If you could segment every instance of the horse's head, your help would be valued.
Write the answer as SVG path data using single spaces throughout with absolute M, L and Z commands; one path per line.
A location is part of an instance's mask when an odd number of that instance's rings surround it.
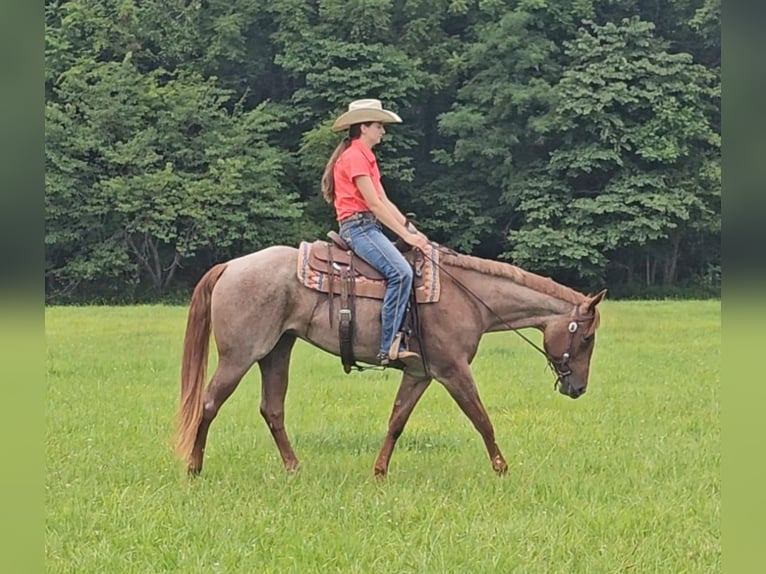
M 559 392 L 575 399 L 586 392 L 591 358 L 595 342 L 595 332 L 599 324 L 599 314 L 596 306 L 603 300 L 607 290 L 603 290 L 596 295 L 588 298 L 574 309 L 571 315 L 557 318 L 549 322 L 544 329 L 544 348 L 549 361 L 557 377 L 557 384 Z

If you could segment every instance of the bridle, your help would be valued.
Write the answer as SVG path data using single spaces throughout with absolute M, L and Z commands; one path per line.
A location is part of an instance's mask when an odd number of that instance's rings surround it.
M 558 359 L 549 353 L 525 335 L 513 327 L 506 321 L 475 293 L 437 262 L 424 253 L 422 254 L 438 267 L 441 271 L 451 278 L 454 283 L 478 302 L 485 308 L 501 323 L 524 340 L 544 356 L 549 367 L 556 377 L 554 384 L 554 389 L 559 388 L 564 378 L 572 374 L 569 362 L 571 357 L 575 334 L 579 330 L 580 324 L 595 320 L 595 314 L 573 318 L 568 325 L 569 334 L 567 348 Z M 458 254 L 450 249 L 438 245 L 437 248 L 456 255 Z
M 562 354 L 560 360 L 556 360 L 552 355 L 546 352 L 535 345 L 546 357 L 548 364 L 553 371 L 557 378 L 554 384 L 554 390 L 561 384 L 564 377 L 569 376 L 572 372 L 569 366 L 569 360 L 571 356 L 575 333 L 579 330 L 580 323 L 595 321 L 595 314 L 573 319 L 568 325 L 568 332 L 569 334 L 567 348 Z

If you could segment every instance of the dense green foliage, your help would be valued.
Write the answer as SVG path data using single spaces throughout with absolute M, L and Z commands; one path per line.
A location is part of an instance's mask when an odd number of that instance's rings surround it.
M 296 345 L 286 406 L 286 427 L 303 466 L 297 474 L 287 476 L 266 424 L 259 415 L 260 385 L 257 367 L 247 375 L 211 427 L 203 473 L 197 480 L 187 480 L 173 457 L 171 441 L 186 308 L 181 306 L 57 307 L 46 308 L 47 376 L 45 510 L 45 571 L 50 574 L 243 573 L 306 574 L 338 572 L 551 574 L 556 573 L 721 573 L 720 378 L 720 301 L 605 301 L 586 395 L 574 402 L 554 391 L 542 357 L 514 333 L 494 333 L 483 338 L 473 366 L 479 390 L 510 468 L 507 477 L 495 477 L 480 436 L 441 385 L 434 382 L 416 408 L 396 447 L 386 482 L 377 485 L 371 470 L 381 444 L 399 378 L 394 371 L 343 374 L 339 359 L 300 342 Z M 539 343 L 540 333 L 526 333 Z
M 329 123 L 353 98 L 377 97 L 405 118 L 378 148 L 385 186 L 403 210 L 416 212 L 421 227 L 436 241 L 474 255 L 506 259 L 584 290 L 607 286 L 613 294 L 672 293 L 717 294 L 720 283 L 720 0 L 649 1 L 623 0 L 315 0 L 46 0 L 46 292 L 50 301 L 146 299 L 186 291 L 211 263 L 270 245 L 318 237 L 334 226 L 332 210 L 321 199 L 318 180 L 338 137 L 329 131 Z

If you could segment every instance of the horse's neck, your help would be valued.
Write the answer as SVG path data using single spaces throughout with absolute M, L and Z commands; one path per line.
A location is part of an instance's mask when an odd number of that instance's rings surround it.
M 481 305 L 484 324 L 484 332 L 498 331 L 531 327 L 542 330 L 552 318 L 571 313 L 576 303 L 516 283 L 508 278 L 471 273 L 470 288 L 487 306 Z

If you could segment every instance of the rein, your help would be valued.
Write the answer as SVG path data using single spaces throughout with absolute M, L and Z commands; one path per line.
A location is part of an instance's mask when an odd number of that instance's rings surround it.
M 578 328 L 579 323 L 592 319 L 592 317 L 587 317 L 573 320 L 569 325 L 569 339 L 567 349 L 562 355 L 561 360 L 557 360 L 546 351 L 529 338 L 508 323 L 483 300 L 479 296 L 436 261 L 424 253 L 422 254 L 451 279 L 455 284 L 481 304 L 485 308 L 498 320 L 510 330 L 520 337 L 545 357 L 548 365 L 557 377 L 554 383 L 554 390 L 561 383 L 563 378 L 571 374 L 571 370 L 568 363 L 571 354 L 574 335 Z M 452 249 L 437 244 L 437 248 L 446 253 L 453 255 L 460 255 Z

